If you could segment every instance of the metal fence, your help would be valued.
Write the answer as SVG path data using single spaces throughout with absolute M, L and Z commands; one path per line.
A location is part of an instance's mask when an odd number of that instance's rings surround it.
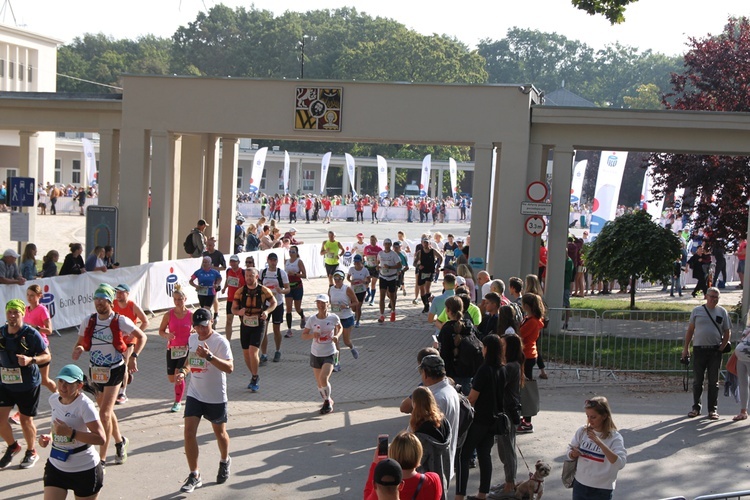
M 694 500 L 729 500 L 746 498 L 750 498 L 750 490 L 745 490 L 741 491 L 729 492 L 715 494 L 703 495 L 694 498 Z M 679 496 L 675 497 L 664 498 L 660 500 L 689 500 L 683 496 Z

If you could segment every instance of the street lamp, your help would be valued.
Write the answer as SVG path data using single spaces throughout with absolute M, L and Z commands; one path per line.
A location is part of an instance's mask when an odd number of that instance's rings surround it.
M 304 78 L 304 58 L 305 40 L 311 37 L 307 36 L 309 35 L 304 35 L 303 34 L 302 39 L 299 43 L 301 49 L 300 70 L 300 74 L 299 78 L 302 79 Z

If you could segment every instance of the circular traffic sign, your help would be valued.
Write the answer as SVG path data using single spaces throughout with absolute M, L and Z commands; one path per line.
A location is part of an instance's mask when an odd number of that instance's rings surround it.
M 542 202 L 546 200 L 548 195 L 548 189 L 546 183 L 538 181 L 536 181 L 529 184 L 526 191 L 527 196 L 531 201 L 538 202 Z
M 527 218 L 525 222 L 525 229 L 528 234 L 532 236 L 540 236 L 544 232 L 546 228 L 546 224 L 543 218 L 539 216 L 532 216 Z

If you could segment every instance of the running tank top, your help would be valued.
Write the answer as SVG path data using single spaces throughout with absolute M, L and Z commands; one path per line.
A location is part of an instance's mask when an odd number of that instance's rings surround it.
M 177 318 L 173 308 L 169 313 L 168 331 L 176 336 L 172 340 L 168 342 L 167 348 L 178 346 L 188 346 L 188 338 L 190 337 L 192 325 L 192 312 L 187 309 L 185 316 L 181 319 Z
M 340 289 L 333 286 L 329 288 L 330 305 L 331 311 L 342 319 L 346 319 L 352 317 L 353 315 L 349 298 L 347 294 L 348 286 L 344 284 Z M 343 309 L 342 306 L 349 306 Z
M 324 258 L 325 264 L 330 265 L 337 265 L 339 262 L 339 254 L 338 256 L 339 248 L 339 243 L 336 241 L 327 241 L 324 243 L 325 253 Z
M 285 261 L 285 271 L 289 278 L 290 285 L 292 288 L 298 286 L 302 283 L 302 278 L 298 275 L 293 275 L 290 273 L 300 273 L 300 269 L 299 265 L 300 259 L 298 258 L 293 261 L 289 260 Z
M 115 301 L 113 304 L 113 310 L 120 315 L 128 318 L 136 324 L 137 318 L 134 308 L 134 302 L 129 300 L 124 308 L 119 306 L 119 302 Z

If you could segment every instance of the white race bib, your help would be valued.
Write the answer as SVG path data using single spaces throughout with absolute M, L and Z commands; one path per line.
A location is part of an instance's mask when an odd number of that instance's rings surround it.
M 171 359 L 181 359 L 186 357 L 189 351 L 188 346 L 174 346 L 170 348 L 170 355 Z
M 20 366 L 19 368 L 0 368 L 0 373 L 1 379 L 3 384 L 19 384 L 23 383 L 23 382 Z
M 92 382 L 102 384 L 108 383 L 110 379 L 111 371 L 110 367 L 91 366 L 91 370 Z
M 239 287 L 239 278 L 237 277 L 228 277 L 227 280 L 227 286 L 235 288 Z
M 258 315 L 253 315 L 249 316 L 244 316 L 242 320 L 244 325 L 250 327 L 258 327 L 260 323 Z

